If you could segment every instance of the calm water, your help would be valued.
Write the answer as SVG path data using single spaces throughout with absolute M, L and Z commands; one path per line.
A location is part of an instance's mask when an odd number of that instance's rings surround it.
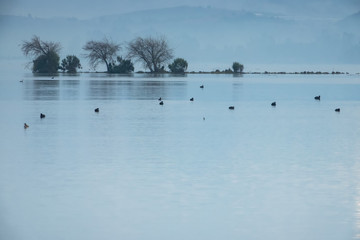
M 360 75 L 319 76 L 281 75 L 246 75 L 242 76 L 222 75 L 190 75 L 186 77 L 112 76 L 97 74 L 83 74 L 76 76 L 56 76 L 53 81 L 49 77 L 18 74 L 1 74 L 0 85 L 1 130 L 0 143 L 0 239 L 23 240 L 80 240 L 117 239 L 134 240 L 217 240 L 221 239 L 328 240 L 360 239 Z M 312 97 L 321 94 L 321 102 L 315 101 Z M 164 98 L 164 106 L 158 104 L 158 97 Z M 235 105 L 235 111 L 228 110 L 229 105 Z M 30 126 L 26 131 L 23 127 L 24 121 Z M 340 113 L 333 112 L 336 107 L 342 108 Z M 269 105 L 277 100 L 276 109 Z M 46 119 L 40 119 L 40 113 L 46 114 Z M 101 108 L 99 113 L 93 112 L 96 107 Z

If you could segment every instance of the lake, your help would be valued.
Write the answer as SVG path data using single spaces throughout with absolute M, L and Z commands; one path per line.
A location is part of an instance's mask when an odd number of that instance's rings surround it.
M 19 72 L 12 74 L 0 74 L 1 137 L 0 142 L 0 239 L 25 240 L 51 239 L 56 240 L 140 239 L 155 240 L 217 240 L 222 239 L 331 240 L 360 239 L 360 75 L 220 75 L 154 76 L 138 74 L 128 76 L 84 73 L 76 75 L 37 76 Z M 158 97 L 163 98 L 164 106 L 159 105 Z M 321 101 L 314 100 L 315 95 L 321 95 Z M 40 113 L 46 114 L 46 118 L 40 119 Z M 270 106 L 276 100 L 277 107 Z M 24 123 L 29 125 L 28 129 L 23 128 Z M 99 107 L 99 114 L 93 111 Z

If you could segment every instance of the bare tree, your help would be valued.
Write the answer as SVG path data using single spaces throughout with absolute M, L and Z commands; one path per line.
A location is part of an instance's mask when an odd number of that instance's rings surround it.
M 59 58 L 60 60 L 59 54 L 61 47 L 60 43 L 41 41 L 39 36 L 34 35 L 30 41 L 24 41 L 21 45 L 21 49 L 25 56 L 31 56 L 35 58 L 32 62 L 33 64 L 32 71 L 38 73 L 54 73 L 58 71 L 59 65 Z
M 113 63 L 117 53 L 121 48 L 120 49 L 120 44 L 113 43 L 113 42 L 106 38 L 105 37 L 103 41 L 91 41 L 87 42 L 83 49 L 84 50 L 90 52 L 85 55 L 85 57 L 89 59 L 89 64 L 95 69 L 99 63 L 105 63 L 107 68 L 108 73 L 110 70 L 110 65 Z
M 59 54 L 61 47 L 60 43 L 50 42 L 41 41 L 39 36 L 34 35 L 32 39 L 29 41 L 23 41 L 23 44 L 21 45 L 21 49 L 24 54 L 24 55 L 38 57 L 42 55 L 47 55 L 52 52 L 53 53 Z
M 128 47 L 128 57 L 135 58 L 135 61 L 139 61 L 143 63 L 145 68 L 148 68 L 152 72 L 160 72 L 164 64 L 173 58 L 173 49 L 169 48 L 167 40 L 163 37 L 157 38 L 147 37 L 149 38 L 143 38 L 139 37 L 129 43 L 127 49 Z

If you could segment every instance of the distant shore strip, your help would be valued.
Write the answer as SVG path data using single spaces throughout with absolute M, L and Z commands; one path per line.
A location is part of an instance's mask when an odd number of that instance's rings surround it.
M 192 71 L 181 73 L 163 72 L 159 73 L 155 73 L 143 71 L 138 71 L 134 73 L 140 74 L 154 74 L 158 75 L 165 74 L 177 75 L 194 74 L 224 74 L 243 75 L 250 74 L 257 75 L 255 74 L 262 75 L 260 74 L 267 75 L 280 75 L 280 74 L 284 75 L 288 74 L 289 75 L 340 75 L 351 74 L 348 72 L 343 72 L 335 71 L 331 72 L 313 71 L 290 72 L 286 72 L 282 71 L 278 72 L 277 71 L 251 72 L 244 72 L 240 73 L 226 70 L 222 71 L 217 70 L 215 71 Z M 109 72 L 103 71 L 97 71 L 93 72 L 89 71 L 85 71 L 83 72 L 79 71 L 78 73 L 107 73 Z M 129 75 L 134 74 L 132 73 L 127 74 Z M 355 74 L 360 74 L 360 73 L 352 73 Z

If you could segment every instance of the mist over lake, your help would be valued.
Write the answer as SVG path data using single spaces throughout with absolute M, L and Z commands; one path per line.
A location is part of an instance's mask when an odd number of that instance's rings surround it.
M 217 240 L 221 239 L 272 240 L 331 240 L 360 239 L 360 6 L 358 0 L 306 0 L 302 1 L 262 0 L 191 0 L 175 1 L 117 0 L 99 1 L 3 0 L 0 4 L 0 240 L 99 240 Z
M 60 42 L 63 47 L 60 54 L 62 59 L 69 54 L 74 54 L 80 57 L 84 66 L 84 70 L 88 70 L 82 48 L 88 40 L 101 40 L 106 36 L 117 42 L 122 43 L 122 49 L 119 54 L 126 57 L 126 44 L 136 37 L 165 36 L 174 50 L 175 57 L 185 58 L 189 63 L 189 71 L 206 71 L 215 70 L 220 66 L 230 67 L 233 61 L 239 61 L 245 64 L 347 64 L 359 64 L 360 44 L 360 31 L 358 27 L 360 23 L 359 8 L 336 18 L 324 17 L 292 17 L 285 14 L 276 13 L 223 9 L 207 7 L 182 7 L 153 9 L 128 13 L 108 15 L 85 19 L 59 17 L 55 18 L 45 18 L 33 16 L 18 16 L 0 15 L 0 41 L 2 48 L 0 57 L 7 59 L 24 59 L 18 45 L 36 35 L 40 36 L 42 40 Z M 144 70 L 140 63 L 135 70 Z

